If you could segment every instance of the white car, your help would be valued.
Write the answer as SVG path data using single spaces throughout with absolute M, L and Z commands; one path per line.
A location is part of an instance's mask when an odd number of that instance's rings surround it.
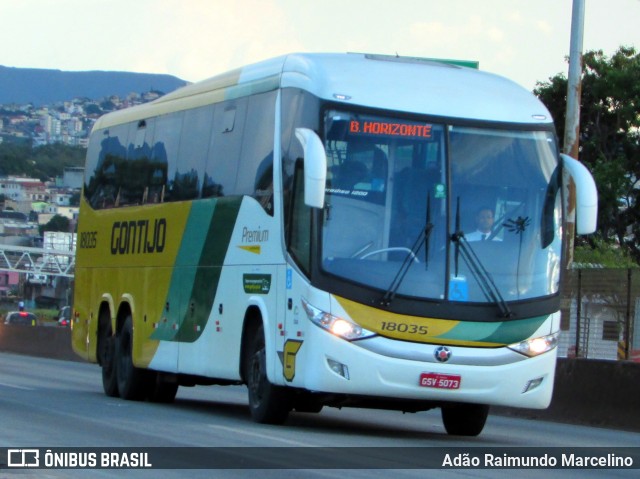
M 5 318 L 4 325 L 20 325 L 35 326 L 37 322 L 37 316 L 32 313 L 24 311 L 16 311 L 12 312 L 9 312 Z

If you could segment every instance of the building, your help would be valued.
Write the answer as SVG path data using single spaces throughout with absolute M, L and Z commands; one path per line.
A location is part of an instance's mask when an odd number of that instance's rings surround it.
M 84 177 L 84 167 L 65 167 L 63 174 L 63 182 L 62 186 L 66 188 L 77 189 L 81 189 L 83 185 Z
M 18 290 L 19 282 L 19 276 L 20 276 L 18 272 L 0 271 L 0 298 L 6 298 Z
M 45 201 L 49 199 L 46 191 L 46 185 L 42 182 L 36 179 L 15 177 L 9 177 L 5 178 L 0 178 L 0 194 L 4 195 L 6 200 L 11 200 L 15 202 L 22 202 Z
M 0 194 L 4 195 L 5 201 L 5 207 L 28 215 L 33 209 L 32 203 L 37 202 L 45 202 L 49 201 L 49 194 L 45 184 L 39 180 L 30 178 L 9 177 L 7 178 L 0 178 Z

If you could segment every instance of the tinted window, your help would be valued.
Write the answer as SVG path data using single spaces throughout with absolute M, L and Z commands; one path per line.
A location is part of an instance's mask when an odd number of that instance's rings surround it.
M 117 177 L 119 188 L 115 206 L 137 205 L 144 202 L 148 194 L 147 185 L 151 167 L 151 147 L 153 135 L 153 122 L 149 122 L 142 120 L 129 125 L 129 138 L 126 161 L 122 165 Z
M 138 121 L 95 132 L 92 136 L 87 157 L 87 178 L 85 186 L 85 195 L 94 209 L 185 200 L 233 195 L 252 195 L 271 215 L 273 208 L 273 144 L 276 91 L 225 102 Z
M 107 208 L 114 207 L 119 201 L 119 185 L 126 174 L 126 160 L 129 130 L 129 125 L 119 125 L 111 128 L 97 131 L 92 136 L 92 146 L 88 153 L 88 159 L 89 171 L 94 164 L 92 175 L 85 187 L 85 194 L 91 205 L 95 208 Z
M 189 188 L 189 184 L 193 182 L 190 172 L 186 172 L 180 168 L 179 153 L 183 122 L 184 111 L 157 117 L 154 140 L 153 157 L 155 162 L 166 162 L 168 170 L 168 183 L 164 195 L 163 201 L 173 201 L 180 200 L 184 190 Z
M 178 156 L 180 160 L 176 167 L 174 178 L 174 186 L 172 198 L 176 200 L 185 200 L 197 198 L 199 194 L 209 150 L 213 119 L 214 105 L 208 106 L 186 111 L 184 117 L 182 132 Z
M 220 196 L 226 196 L 234 194 L 242 145 L 244 126 L 247 108 L 247 99 L 243 98 L 233 101 L 216 104 L 213 122 L 213 128 L 206 167 L 203 188 L 203 197 Z
M 303 152 L 300 142 L 296 139 L 294 129 L 298 127 L 310 128 L 315 131 L 319 131 L 319 119 L 318 114 L 319 102 L 316 97 L 297 89 L 284 89 L 282 93 L 282 104 L 281 108 L 282 124 L 281 128 L 282 132 L 281 147 L 283 151 L 282 162 L 284 212 L 285 216 L 285 226 L 288 241 L 291 241 L 291 229 L 299 227 L 291 224 L 291 220 L 294 215 L 292 209 L 294 193 L 293 187 L 296 162 L 303 159 Z
M 243 141 L 239 169 L 242 174 L 238 175 L 236 194 L 250 195 L 260 202 L 263 207 L 269 214 L 273 214 L 273 148 L 276 92 L 272 92 L 250 97 L 244 130 L 245 137 Z
M 289 250 L 300 267 L 308 274 L 310 270 L 311 254 L 311 208 L 304 203 L 304 172 L 301 160 L 297 166 L 294 180 L 293 193 L 290 222 L 291 226 L 288 230 L 288 238 Z

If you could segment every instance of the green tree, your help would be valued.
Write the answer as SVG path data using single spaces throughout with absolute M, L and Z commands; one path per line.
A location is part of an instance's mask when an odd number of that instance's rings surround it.
M 49 222 L 44 225 L 41 225 L 39 228 L 40 235 L 43 235 L 45 231 L 62 232 L 69 232 L 70 228 L 70 220 L 66 217 L 60 215 L 56 215 L 51 218 Z
M 637 268 L 638 266 L 627 250 L 615 244 L 608 243 L 596 237 L 591 242 L 576 246 L 574 254 L 574 262 L 583 266 L 588 265 L 597 265 L 598 267 L 613 268 Z
M 40 146 L 33 148 L 28 144 L 8 142 L 0 144 L 0 175 L 7 175 L 26 176 L 46 181 L 57 176 L 61 176 L 66 166 L 83 166 L 86 154 L 86 150 L 80 147 L 65 145 L 60 143 Z
M 29 175 L 33 166 L 27 163 L 27 158 L 29 157 L 31 148 L 28 144 L 11 142 L 4 142 L 0 144 L 0 175 L 4 176 L 13 175 Z
M 640 142 L 640 56 L 634 48 L 622 46 L 609 58 L 600 51 L 588 51 L 583 57 L 583 63 L 580 126 L 580 160 L 592 171 L 599 191 L 598 235 L 586 239 L 593 249 L 601 249 L 613 244 L 619 245 L 633 257 L 636 262 L 640 262 Z M 554 117 L 560 138 L 564 137 L 567 88 L 567 78 L 560 73 L 546 82 L 539 82 L 534 92 L 546 105 Z
M 103 112 L 101 108 L 97 105 L 93 103 L 87 105 L 85 109 L 85 113 L 88 115 L 101 115 Z

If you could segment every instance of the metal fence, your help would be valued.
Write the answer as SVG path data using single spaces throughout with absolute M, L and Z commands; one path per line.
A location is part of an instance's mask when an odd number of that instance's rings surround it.
M 640 269 L 593 269 L 573 269 L 566 274 L 564 280 L 564 293 L 561 306 L 561 334 L 559 344 L 559 357 L 640 361 L 640 284 Z

